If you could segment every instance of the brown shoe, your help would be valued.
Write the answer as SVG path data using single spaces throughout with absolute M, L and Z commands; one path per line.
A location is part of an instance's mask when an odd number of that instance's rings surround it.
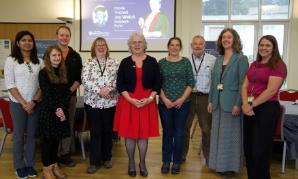
M 56 179 L 55 175 L 53 173 L 52 166 L 51 165 L 47 167 L 43 167 L 43 179 Z
M 55 176 L 59 179 L 63 179 L 67 178 L 66 174 L 60 169 L 57 163 L 51 165 L 52 167 L 53 172 Z
M 104 168 L 108 169 L 112 168 L 112 161 L 110 160 L 108 161 L 104 161 L 104 165 L 103 163 Z

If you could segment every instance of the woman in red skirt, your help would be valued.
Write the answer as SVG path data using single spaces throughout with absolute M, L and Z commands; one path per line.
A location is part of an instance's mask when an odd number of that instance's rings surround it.
M 134 157 L 136 143 L 139 150 L 140 161 L 139 165 L 140 171 L 140 175 L 144 177 L 148 175 L 147 168 L 146 169 L 145 159 L 148 146 L 148 137 L 155 137 L 159 136 L 158 123 L 158 115 L 156 101 L 156 95 L 160 90 L 160 81 L 159 68 L 156 59 L 146 54 L 145 52 L 147 45 L 143 34 L 133 33 L 128 40 L 129 49 L 132 55 L 122 60 L 118 70 L 117 83 L 117 88 L 120 94 L 116 108 L 116 111 L 114 125 L 114 130 L 118 132 L 119 136 L 124 137 L 127 153 L 129 158 L 128 173 L 129 176 L 136 176 L 135 162 Z

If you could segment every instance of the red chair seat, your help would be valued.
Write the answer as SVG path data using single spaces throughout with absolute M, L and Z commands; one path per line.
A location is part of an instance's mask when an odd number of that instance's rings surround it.
M 282 101 L 294 101 L 298 100 L 298 91 L 296 90 L 286 90 L 284 91 L 280 91 L 279 94 L 279 99 Z
M 2 126 L 4 126 L 3 123 L 4 121 L 6 129 L 8 133 L 11 133 L 13 130 L 13 126 L 12 119 L 10 113 L 9 106 L 9 102 L 4 99 L 0 99 L 0 108 L 2 112 L 3 118 L 2 122 Z

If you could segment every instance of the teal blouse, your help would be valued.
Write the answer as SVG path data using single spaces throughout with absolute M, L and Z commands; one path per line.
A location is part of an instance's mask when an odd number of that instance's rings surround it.
M 165 94 L 165 95 L 169 100 L 174 101 L 181 97 L 188 86 L 192 88 L 193 88 L 194 84 L 194 78 L 191 64 L 188 58 L 184 57 L 179 61 L 177 62 L 171 62 L 164 58 L 159 61 L 159 65 L 161 77 L 162 89 Z M 188 97 L 185 101 L 186 102 L 190 100 Z M 162 100 L 159 101 L 162 102 Z

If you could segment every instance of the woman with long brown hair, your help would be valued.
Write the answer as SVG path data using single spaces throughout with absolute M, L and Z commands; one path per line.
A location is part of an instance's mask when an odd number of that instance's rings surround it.
M 250 66 L 248 70 L 242 86 L 242 99 L 243 103 L 242 108 L 244 115 L 244 149 L 246 160 L 248 179 L 262 178 L 263 179 L 270 179 L 270 162 L 272 153 L 274 133 L 278 119 L 280 105 L 278 99 L 278 92 L 283 83 L 283 82 L 286 77 L 287 73 L 286 67 L 279 53 L 277 41 L 273 35 L 264 35 L 259 41 L 257 59 Z
M 63 60 L 62 53 L 61 49 L 57 46 L 49 46 L 46 50 L 44 57 L 44 61 L 45 67 L 40 71 L 39 76 L 39 82 L 42 94 L 42 99 L 40 103 L 40 110 L 39 123 L 40 135 L 42 142 L 42 149 L 41 149 L 43 168 L 43 174 L 46 179 L 65 178 L 67 177 L 60 169 L 57 164 L 58 157 L 57 156 L 59 141 L 64 138 L 69 136 L 69 129 L 68 113 L 67 111 L 71 94 L 71 93 L 67 85 L 67 77 L 66 68 Z
M 242 135 L 243 131 L 242 128 L 241 105 L 241 87 L 248 65 L 248 60 L 246 56 L 242 54 L 242 46 L 240 38 L 238 34 L 234 29 L 226 28 L 221 32 L 217 42 L 218 51 L 220 55 L 217 59 L 211 75 L 211 86 L 209 94 L 208 112 L 212 113 L 212 123 L 210 143 L 210 149 L 208 167 L 214 170 L 221 175 L 225 177 L 233 176 L 236 172 L 240 172 L 242 167 Z

